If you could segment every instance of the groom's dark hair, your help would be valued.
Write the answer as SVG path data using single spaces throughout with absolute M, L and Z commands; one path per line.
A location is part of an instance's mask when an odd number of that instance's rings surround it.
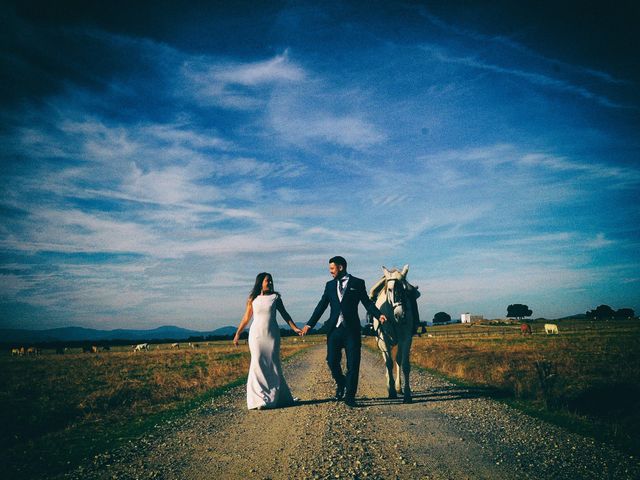
M 338 266 L 343 266 L 343 267 L 346 272 L 347 266 L 347 262 L 345 258 L 341 256 L 333 256 L 329 261 L 329 263 L 333 263 L 337 265 Z

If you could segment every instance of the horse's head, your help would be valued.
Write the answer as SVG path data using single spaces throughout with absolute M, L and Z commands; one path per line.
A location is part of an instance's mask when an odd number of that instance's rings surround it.
M 396 321 L 402 323 L 405 319 L 407 312 L 407 293 L 406 276 L 408 272 L 409 266 L 405 265 L 401 271 L 395 269 L 389 270 L 383 266 L 384 278 L 384 291 L 386 295 L 386 301 L 392 309 Z

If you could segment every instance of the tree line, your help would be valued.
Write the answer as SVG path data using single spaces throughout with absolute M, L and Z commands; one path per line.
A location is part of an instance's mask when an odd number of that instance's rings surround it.
M 586 318 L 592 320 L 614 320 L 631 319 L 635 318 L 635 311 L 630 308 L 623 308 L 616 310 L 607 305 L 601 305 L 594 309 L 586 312 Z M 512 304 L 507 307 L 507 312 L 506 317 L 521 320 L 534 314 L 527 304 Z M 432 320 L 434 324 L 441 324 L 451 322 L 451 316 L 447 313 L 442 311 L 435 314 Z

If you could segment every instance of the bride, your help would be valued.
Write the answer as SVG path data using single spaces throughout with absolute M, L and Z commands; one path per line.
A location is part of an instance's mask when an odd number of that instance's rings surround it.
M 247 382 L 247 403 L 248 409 L 260 409 L 286 406 L 295 403 L 292 395 L 283 375 L 280 357 L 280 331 L 276 319 L 276 309 L 296 334 L 302 332 L 295 324 L 286 310 L 282 301 L 280 294 L 273 290 L 273 280 L 271 274 L 264 272 L 257 275 L 254 286 L 247 302 L 246 310 L 232 342 L 238 347 L 240 335 L 253 316 L 253 321 L 249 331 L 249 344 L 251 359 Z

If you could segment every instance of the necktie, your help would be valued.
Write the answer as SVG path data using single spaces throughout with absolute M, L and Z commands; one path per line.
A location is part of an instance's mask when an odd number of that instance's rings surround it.
M 342 296 L 344 292 L 344 288 L 343 279 L 339 279 L 338 282 L 339 291 L 341 296 Z

